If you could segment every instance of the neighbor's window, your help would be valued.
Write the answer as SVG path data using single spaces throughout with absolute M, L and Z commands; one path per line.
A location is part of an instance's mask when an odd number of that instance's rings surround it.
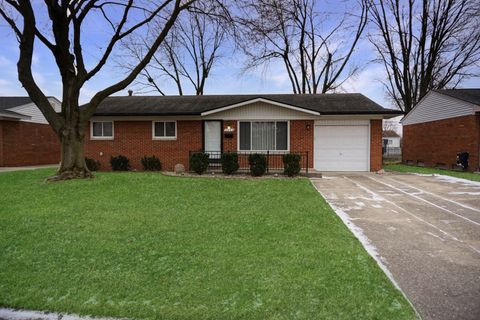
M 93 121 L 92 124 L 92 137 L 95 138 L 113 138 L 113 122 L 111 121 Z
M 153 137 L 156 138 L 165 139 L 176 138 L 176 122 L 174 121 L 162 121 L 160 122 L 154 122 L 153 127 Z
M 288 149 L 288 121 L 266 121 L 262 122 L 258 121 L 256 122 L 240 122 L 239 129 L 240 127 L 239 138 L 239 150 L 263 151 L 272 150 L 282 150 L 284 151 Z

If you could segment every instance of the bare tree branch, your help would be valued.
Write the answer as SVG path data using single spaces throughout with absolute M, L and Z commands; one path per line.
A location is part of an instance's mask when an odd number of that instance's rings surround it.
M 58 136 L 62 146 L 62 160 L 57 179 L 65 179 L 92 176 L 85 165 L 83 154 L 83 144 L 86 125 L 101 101 L 113 93 L 123 89 L 135 79 L 144 69 L 166 37 L 181 11 L 186 10 L 196 0 L 165 0 L 161 3 L 137 0 L 119 1 L 91 0 L 50 1 L 46 0 L 42 3 L 35 3 L 35 10 L 30 0 L 0 0 L 0 18 L 5 20 L 19 40 L 19 57 L 17 66 L 19 80 L 32 100 L 38 107 Z M 157 20 L 162 22 L 157 24 L 155 36 L 151 38 L 148 48 L 133 67 L 123 79 L 96 93 L 87 105 L 79 107 L 80 91 L 86 82 L 99 72 L 108 61 L 118 43 L 135 32 L 145 31 L 145 27 Z M 46 96 L 33 77 L 32 62 L 36 39 L 47 47 L 55 60 L 62 82 L 62 98 L 61 111 L 55 110 L 49 102 Z M 89 72 L 87 71 L 82 49 L 82 37 L 85 32 L 82 28 L 82 23 L 89 17 L 112 27 L 113 33 L 107 41 L 100 58 Z M 36 14 L 40 7 L 48 12 L 48 19 L 42 22 L 42 33 L 38 27 Z M 109 14 L 110 10 L 123 13 L 121 15 Z M 13 17 L 13 13 L 18 14 L 18 19 Z
M 328 15 L 322 11 L 318 0 L 252 0 L 241 6 L 242 14 L 237 20 L 244 32 L 244 37 L 240 38 L 243 48 L 250 60 L 246 68 L 254 68 L 277 59 L 283 61 L 286 70 L 294 93 L 323 93 L 334 90 L 347 79 L 354 74 L 357 68 L 351 68 L 351 72 L 346 73 L 346 67 L 352 63 L 351 58 L 367 24 L 368 7 L 365 1 L 360 1 L 360 16 L 355 16 L 346 14 L 338 19 L 328 19 Z M 348 32 L 348 36 L 343 36 Z
M 386 0 L 380 1 L 368 0 L 371 19 L 376 28 L 375 32 L 369 35 L 369 39 L 374 46 L 378 54 L 378 59 L 383 65 L 387 74 L 385 86 L 389 95 L 401 109 L 408 113 L 419 100 L 431 89 L 441 89 L 447 87 L 454 87 L 466 78 L 480 75 L 479 67 L 475 65 L 480 59 L 480 8 L 476 0 L 425 0 L 421 1 L 409 0 Z
M 166 39 L 154 55 L 149 65 L 151 72 L 148 80 L 151 86 L 161 94 L 165 92 L 158 87 L 158 80 L 165 77 L 174 82 L 179 95 L 184 95 L 187 86 L 192 86 L 196 95 L 203 95 L 208 78 L 213 68 L 221 57 L 220 50 L 227 33 L 225 25 L 220 21 L 221 13 L 216 13 L 213 18 L 205 14 L 203 10 L 194 9 L 185 16 L 181 18 L 171 31 Z M 133 60 L 137 62 L 148 41 L 149 35 L 136 39 L 131 39 L 123 45 Z M 124 61 L 121 67 L 128 70 L 132 67 Z

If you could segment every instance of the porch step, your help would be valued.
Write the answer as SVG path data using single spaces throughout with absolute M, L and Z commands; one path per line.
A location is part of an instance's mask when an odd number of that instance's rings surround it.
M 309 171 L 308 176 L 310 178 L 322 178 L 322 173 L 317 171 Z

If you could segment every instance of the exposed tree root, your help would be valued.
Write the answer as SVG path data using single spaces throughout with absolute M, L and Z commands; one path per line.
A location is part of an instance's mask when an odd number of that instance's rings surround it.
M 94 176 L 92 172 L 91 172 L 87 169 L 83 168 L 63 169 L 62 168 L 56 173 L 57 174 L 46 179 L 46 182 L 55 182 L 73 179 L 82 179 L 93 178 Z

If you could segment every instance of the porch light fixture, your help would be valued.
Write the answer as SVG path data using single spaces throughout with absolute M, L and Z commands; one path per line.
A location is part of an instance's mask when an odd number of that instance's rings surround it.
M 235 131 L 236 130 L 229 125 L 228 124 L 224 130 L 224 133 L 225 137 L 231 138 L 232 137 L 233 137 L 234 130 Z

